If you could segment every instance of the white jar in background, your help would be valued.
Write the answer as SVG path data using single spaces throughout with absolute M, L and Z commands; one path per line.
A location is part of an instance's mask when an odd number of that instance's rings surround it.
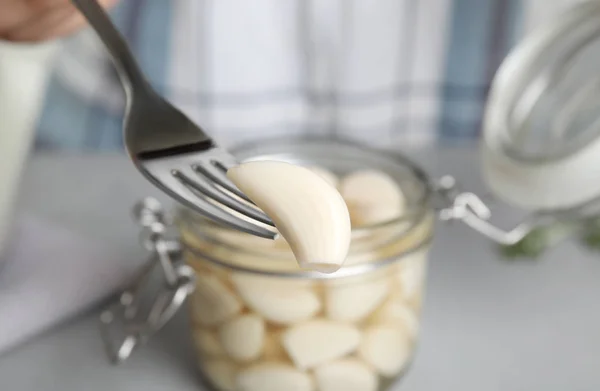
M 19 45 L 0 42 L 0 261 L 8 246 L 9 242 L 11 222 L 20 176 L 34 135 L 38 117 L 42 104 L 47 78 L 51 69 L 50 65 L 57 43 L 48 43 L 36 45 Z

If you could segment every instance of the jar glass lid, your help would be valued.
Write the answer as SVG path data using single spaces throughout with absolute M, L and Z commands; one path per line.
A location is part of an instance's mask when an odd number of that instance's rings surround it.
M 483 159 L 485 176 L 491 189 L 501 198 L 510 203 L 530 210 L 561 209 L 572 208 L 600 197 L 600 71 L 600 2 L 594 1 L 580 4 L 528 36 L 507 58 L 500 68 L 493 82 L 485 117 L 483 135 Z

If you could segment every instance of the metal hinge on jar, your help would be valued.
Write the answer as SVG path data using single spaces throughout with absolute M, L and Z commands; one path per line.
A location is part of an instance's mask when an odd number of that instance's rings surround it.
M 168 237 L 167 231 L 168 223 L 159 202 L 151 198 L 147 198 L 134 206 L 135 218 L 142 228 L 141 243 L 150 253 L 148 261 L 134 280 L 133 284 L 120 294 L 118 300 L 100 315 L 102 338 L 105 344 L 109 358 L 114 363 L 120 363 L 127 359 L 137 347 L 147 342 L 149 338 L 164 326 L 174 315 L 194 289 L 195 275 L 192 269 L 181 261 L 179 240 Z
M 530 214 L 525 220 L 512 229 L 508 230 L 501 229 L 489 221 L 492 215 L 490 209 L 479 196 L 471 192 L 462 192 L 453 176 L 444 176 L 433 184 L 434 206 L 441 221 L 461 221 L 473 229 L 504 248 L 506 252 L 515 255 L 536 256 L 548 247 L 582 229 L 580 216 L 571 211 L 568 215 L 561 213 L 549 213 L 539 212 Z

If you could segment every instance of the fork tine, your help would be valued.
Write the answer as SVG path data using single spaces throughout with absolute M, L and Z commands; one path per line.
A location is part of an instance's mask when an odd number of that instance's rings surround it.
M 149 173 L 154 183 L 158 185 L 169 195 L 188 207 L 210 219 L 229 227 L 251 234 L 268 239 L 274 239 L 278 236 L 277 232 L 237 217 L 195 193 L 177 178 L 169 173 L 164 173 L 158 177 L 153 176 Z
M 251 203 L 253 203 L 250 199 L 233 184 L 226 175 L 226 168 L 217 161 L 213 161 L 209 163 L 199 164 L 198 163 L 193 165 L 192 168 L 200 174 L 210 179 L 222 187 L 241 198 Z
M 195 171 L 191 170 L 179 170 L 174 172 L 173 175 L 174 175 L 187 185 L 216 201 L 246 216 L 268 225 L 274 226 L 274 225 L 270 218 L 263 212 L 256 208 L 237 200 L 215 186 L 209 181 L 201 177 Z

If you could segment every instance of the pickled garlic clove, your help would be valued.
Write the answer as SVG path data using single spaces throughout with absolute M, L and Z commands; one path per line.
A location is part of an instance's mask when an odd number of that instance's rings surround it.
M 314 391 L 314 382 L 311 376 L 287 364 L 276 362 L 264 362 L 266 363 L 257 364 L 249 367 L 240 372 L 237 378 L 237 391 Z
M 325 295 L 325 304 L 327 317 L 334 320 L 348 321 L 353 322 L 358 321 L 366 317 L 374 311 L 385 299 L 390 291 L 390 281 L 386 278 L 368 279 L 366 277 L 364 281 L 351 281 L 347 283 L 342 282 L 327 287 Z
M 420 295 L 424 288 L 427 262 L 427 255 L 425 251 L 419 251 L 405 256 L 404 258 L 400 260 L 398 267 L 397 278 L 403 295 L 407 300 L 411 300 L 416 296 Z
M 351 325 L 339 322 L 319 319 L 299 324 L 291 327 L 284 332 L 282 338 L 282 343 L 288 354 L 297 367 L 301 369 L 309 369 L 327 361 L 339 358 L 356 350 L 359 345 L 361 337 L 360 332 L 357 328 Z
M 387 300 L 384 305 L 379 308 L 370 318 L 370 323 L 375 324 L 389 324 L 404 328 L 407 332 L 410 338 L 414 339 L 418 334 L 420 324 L 419 319 L 413 308 L 400 297 L 393 296 Z
M 217 277 L 211 274 L 205 274 L 197 273 L 195 289 L 193 296 L 192 316 L 194 321 L 202 325 L 209 326 L 217 325 L 231 318 L 241 311 L 242 305 L 237 296 Z
M 221 344 L 228 356 L 238 361 L 245 362 L 258 358 L 262 352 L 265 335 L 265 324 L 263 319 L 256 315 L 249 314 L 239 316 L 223 324 L 219 330 L 219 336 Z
M 213 385 L 220 391 L 236 391 L 236 365 L 230 361 L 224 360 L 209 360 L 205 361 L 202 361 L 200 365 L 202 371 Z
M 202 356 L 216 357 L 220 357 L 224 356 L 225 352 L 219 340 L 217 333 L 213 331 L 209 330 L 197 329 L 197 328 L 192 331 L 192 337 L 197 350 L 199 351 Z
M 405 368 L 409 361 L 411 356 L 411 340 L 406 330 L 395 325 L 380 325 L 366 328 L 358 351 L 360 357 L 379 372 L 382 376 L 391 377 L 398 374 Z
M 350 215 L 353 227 L 357 227 L 371 225 L 387 221 L 400 216 L 404 213 L 406 200 L 401 190 L 393 178 L 382 172 L 373 170 L 360 170 L 347 175 L 341 181 L 339 185 L 339 190 L 347 205 Z
M 323 364 L 315 369 L 315 377 L 317 388 L 321 391 L 376 391 L 378 387 L 378 376 L 372 369 L 359 360 L 351 358 L 347 359 L 343 359 Z
M 233 274 L 232 281 L 236 289 L 239 293 L 243 301 L 252 309 L 266 318 L 267 320 L 277 324 L 291 324 L 303 321 L 310 318 L 320 311 L 321 307 L 321 303 L 317 295 L 309 286 L 306 282 L 295 282 L 291 281 L 287 282 L 287 288 L 285 281 L 239 274 Z

